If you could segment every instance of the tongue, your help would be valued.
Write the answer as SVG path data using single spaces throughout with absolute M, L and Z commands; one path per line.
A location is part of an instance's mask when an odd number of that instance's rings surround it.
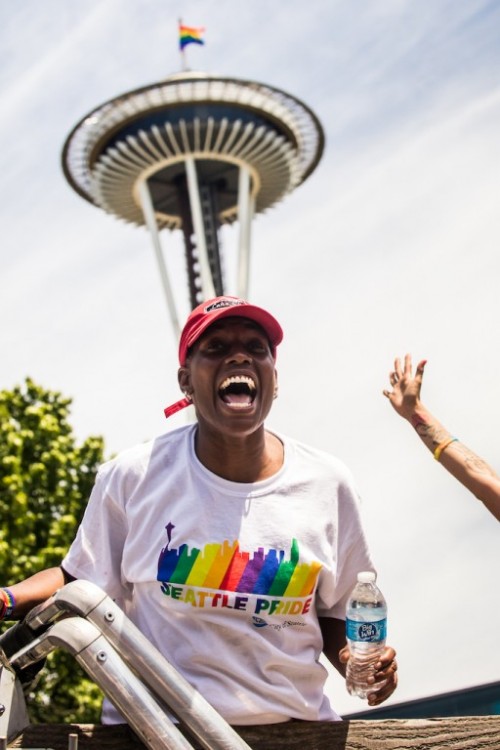
M 223 397 L 224 402 L 229 405 L 246 406 L 251 404 L 251 398 L 249 394 L 241 393 L 226 393 Z

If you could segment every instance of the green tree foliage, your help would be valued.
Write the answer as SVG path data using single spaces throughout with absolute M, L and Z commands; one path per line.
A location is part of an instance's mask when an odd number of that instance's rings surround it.
M 27 378 L 24 384 L 9 391 L 0 391 L 0 559 L 1 585 L 8 586 L 43 569 L 59 565 L 76 532 L 93 485 L 97 468 L 103 460 L 103 438 L 91 436 L 78 446 L 68 419 L 72 400 L 56 392 L 46 390 Z M 36 686 L 26 698 L 32 722 L 64 722 L 93 723 L 98 721 L 102 699 L 101 691 L 85 674 L 73 657 L 60 649 L 49 655 Z

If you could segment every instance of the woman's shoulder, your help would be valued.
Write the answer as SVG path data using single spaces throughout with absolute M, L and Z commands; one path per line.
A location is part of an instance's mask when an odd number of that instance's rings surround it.
M 337 479 L 344 479 L 349 482 L 353 477 L 350 470 L 342 459 L 323 448 L 319 448 L 290 436 L 274 433 L 282 441 L 289 456 L 292 461 L 309 467 L 319 473 L 334 474 Z
M 100 475 L 109 474 L 129 474 L 142 473 L 158 460 L 163 460 L 169 455 L 178 453 L 184 445 L 188 446 L 193 425 L 185 425 L 181 427 L 122 450 L 101 465 L 99 471 Z

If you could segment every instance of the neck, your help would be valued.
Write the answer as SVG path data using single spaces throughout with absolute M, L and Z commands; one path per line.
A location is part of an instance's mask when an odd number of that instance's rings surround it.
M 264 480 L 276 474 L 283 465 L 284 455 L 283 445 L 277 437 L 263 428 L 249 436 L 241 437 L 232 435 L 228 436 L 209 432 L 199 426 L 195 438 L 195 451 L 200 462 L 211 472 L 230 481 L 245 483 L 251 483 Z

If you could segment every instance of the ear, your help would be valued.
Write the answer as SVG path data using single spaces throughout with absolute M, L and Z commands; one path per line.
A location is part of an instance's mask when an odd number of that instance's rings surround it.
M 192 392 L 191 380 L 190 376 L 190 372 L 189 368 L 185 366 L 181 366 L 178 371 L 178 381 L 180 388 L 185 395 L 191 396 Z
M 276 368 L 274 371 L 274 398 L 277 398 L 278 394 L 278 374 Z

